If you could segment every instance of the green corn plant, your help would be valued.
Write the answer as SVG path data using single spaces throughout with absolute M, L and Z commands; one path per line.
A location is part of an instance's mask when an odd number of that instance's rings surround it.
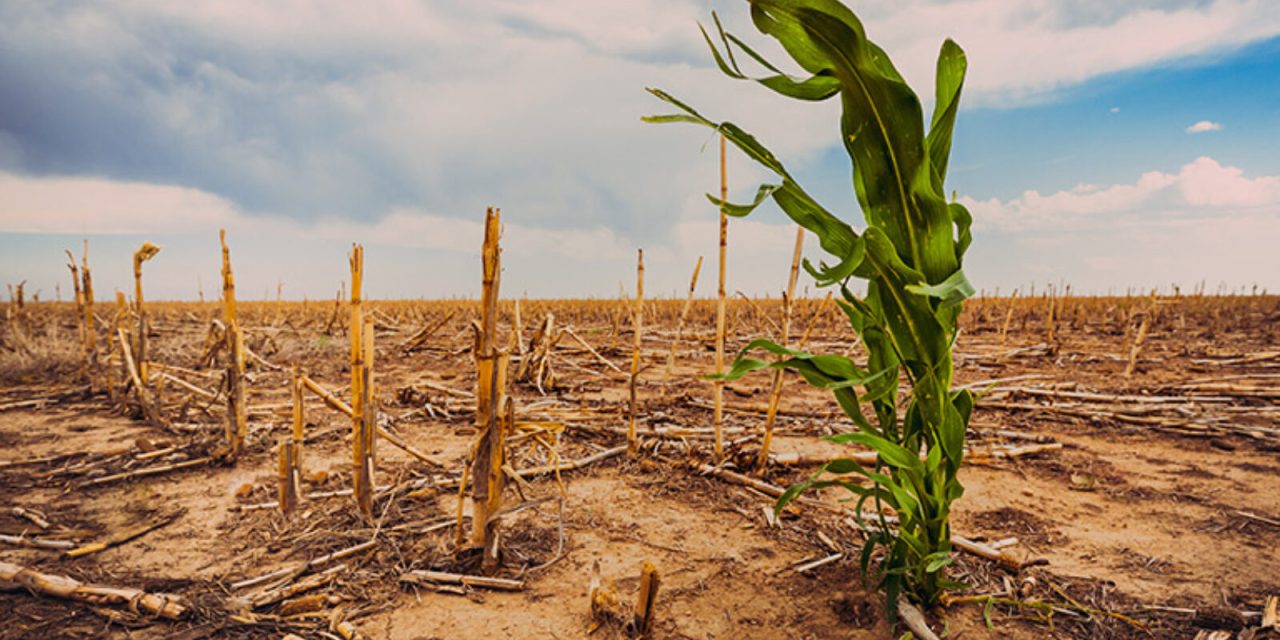
M 768 199 L 815 236 L 831 260 L 803 264 L 819 286 L 839 286 L 841 308 L 869 354 L 864 367 L 843 356 L 813 354 L 792 350 L 767 340 L 756 340 L 745 348 L 724 378 L 733 379 L 766 367 L 796 369 L 811 385 L 830 390 L 858 431 L 829 437 L 832 442 L 869 447 L 879 455 L 873 470 L 846 458 L 825 464 L 807 481 L 792 487 L 777 501 L 779 510 L 807 489 L 840 486 L 857 496 L 856 510 L 867 539 L 861 558 L 861 571 L 884 591 L 890 616 L 895 615 L 900 595 L 932 606 L 946 589 L 964 586 L 945 579 L 944 568 L 951 560 L 950 508 L 964 491 L 957 474 L 962 462 L 966 427 L 975 400 L 967 390 L 952 390 L 952 354 L 962 302 L 974 292 L 960 267 L 971 240 L 971 216 L 964 207 L 945 198 L 944 182 L 959 99 L 967 64 L 962 48 L 947 39 L 937 61 L 936 105 L 926 134 L 921 103 L 882 49 L 868 39 L 855 13 L 836 0 L 750 0 L 750 14 L 756 29 L 775 39 L 808 76 L 798 78 L 784 73 L 734 35 L 725 32 L 713 13 L 719 46 L 703 28 L 702 33 L 720 70 L 734 78 L 754 81 L 786 97 L 808 101 L 838 98 L 841 104 L 840 138 L 852 162 L 852 182 L 866 225 L 861 232 L 822 206 L 796 182 L 779 159 L 754 137 L 731 122 L 714 122 L 660 89 L 648 91 L 678 109 L 678 114 L 645 117 L 652 123 L 689 123 L 710 127 L 778 178 L 759 187 L 752 202 L 738 205 L 707 196 L 731 215 L 746 216 Z M 770 75 L 753 79 L 740 70 L 735 49 L 767 69 Z M 865 280 L 865 295 L 858 296 L 849 288 L 851 279 Z M 760 350 L 774 355 L 774 362 L 748 356 Z M 905 410 L 899 416 L 899 395 L 910 395 Z M 884 514 L 886 506 L 896 514 L 896 527 Z

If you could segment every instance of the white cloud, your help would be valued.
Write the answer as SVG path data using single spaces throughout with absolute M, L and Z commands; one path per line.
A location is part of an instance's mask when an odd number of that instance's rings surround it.
M 1178 177 L 1178 186 L 1180 194 L 1188 206 L 1197 209 L 1237 209 L 1264 208 L 1280 206 L 1280 176 L 1244 177 L 1242 169 L 1221 165 L 1209 157 L 1201 157 L 1183 167 Z
M 1135 220 L 1123 220 L 1106 227 L 1058 229 L 1052 236 L 1030 233 L 977 232 L 965 269 L 976 286 L 990 291 L 998 285 L 1006 292 L 1035 282 L 1040 289 L 1047 283 L 1068 283 L 1079 293 L 1123 292 L 1130 287 L 1145 291 L 1156 286 L 1166 291 L 1175 283 L 1187 292 L 1203 281 L 1212 292 L 1222 283 L 1228 290 L 1255 284 L 1274 292 L 1280 285 L 1275 266 L 1275 246 L 1280 240 L 1280 217 L 1273 212 L 1253 210 L 1227 216 L 1209 215 L 1172 219 L 1143 224 Z
M 1218 131 L 1224 128 L 1222 124 L 1206 120 L 1201 120 L 1185 128 L 1188 134 L 1197 134 L 1209 132 Z
M 1118 107 L 1111 107 L 1109 111 L 1113 114 L 1120 113 L 1121 109 L 1121 108 L 1117 106 Z
M 0 232 L 34 234 L 105 235 L 159 234 L 214 229 L 226 225 L 241 217 L 235 205 L 224 198 L 192 188 L 132 182 L 122 182 L 93 178 L 33 178 L 0 173 Z
M 912 86 L 929 86 L 941 38 L 949 36 L 967 50 L 971 73 L 965 87 L 969 104 L 1012 105 L 1043 100 L 1063 88 L 1101 75 L 1221 51 L 1280 34 L 1280 12 L 1267 0 L 1209 0 L 1194 2 L 1152 2 L 1092 3 L 1040 0 L 957 0 L 949 3 L 925 0 L 876 0 L 858 4 L 857 10 L 866 23 L 868 36 L 886 48 Z
M 1275 267 L 1275 247 L 1280 244 L 1280 176 L 1246 176 L 1242 170 L 1202 156 L 1171 173 L 1151 170 L 1132 183 L 1107 185 L 1082 184 L 1072 189 L 1048 194 L 1030 191 L 1010 200 L 960 198 L 975 217 L 974 244 L 965 269 L 973 282 L 989 290 L 998 284 L 1006 290 L 1031 283 L 1067 282 L 1077 291 L 1100 293 L 1132 286 L 1166 288 L 1177 282 L 1185 291 L 1204 280 L 1212 291 L 1220 282 L 1231 288 L 1255 284 L 1275 290 L 1280 284 Z
M 1026 191 L 1019 197 L 1006 201 L 995 199 L 979 201 L 966 197 L 961 199 L 974 215 L 976 228 L 1020 232 L 1073 229 L 1157 226 L 1178 219 L 1224 217 L 1261 214 L 1276 215 L 1280 208 L 1280 176 L 1246 177 L 1241 169 L 1222 165 L 1210 157 L 1201 157 L 1183 166 L 1176 174 L 1155 171 L 1144 173 L 1135 183 L 1104 186 L 1083 184 L 1072 189 L 1046 195 L 1034 190 Z
M 129 183 L 89 178 L 32 178 L 0 173 L 0 233 L 103 236 L 147 236 L 177 234 L 210 234 L 223 227 L 241 234 L 270 234 L 301 239 L 355 241 L 399 247 L 478 253 L 477 238 L 483 237 L 480 218 L 453 218 L 413 209 L 397 209 L 373 224 L 362 224 L 335 217 L 302 220 L 279 217 L 249 216 L 225 199 L 196 189 L 134 182 Z M 598 259 L 629 250 L 610 229 L 602 226 L 553 230 L 506 221 L 504 234 L 508 239 L 505 250 L 517 254 Z
M 293 293 L 322 294 L 330 287 L 333 255 L 307 253 L 306 247 L 334 247 L 357 241 L 370 247 L 370 260 L 382 259 L 384 250 L 407 249 L 428 259 L 467 265 L 478 255 L 483 232 L 480 215 L 460 218 L 410 208 L 395 209 L 372 224 L 332 217 L 309 219 L 250 216 L 223 198 L 191 188 L 80 178 L 39 178 L 0 173 L 0 242 L 15 243 L 27 234 L 76 238 L 128 238 L 128 243 L 166 239 L 180 247 L 211 242 L 219 228 L 226 228 L 233 247 L 251 239 L 277 239 L 291 264 L 273 263 L 272 256 L 237 253 L 237 261 L 253 261 L 255 278 L 269 280 L 288 269 Z M 545 228 L 532 221 L 521 221 L 518 209 L 503 212 L 503 249 L 511 286 L 556 295 L 610 295 L 616 282 L 630 282 L 636 244 L 599 222 L 580 227 Z M 672 239 L 645 247 L 649 266 L 649 288 L 664 293 L 681 290 L 698 255 L 713 261 L 719 240 L 715 212 L 699 194 L 688 197 Z M 730 231 L 730 291 L 775 292 L 784 282 L 794 226 L 734 219 Z M 471 291 L 477 283 L 470 270 L 431 273 L 429 287 L 443 295 Z M 183 285 L 196 281 L 201 272 L 198 263 L 181 262 L 175 269 L 193 269 L 175 280 Z M 319 264 L 325 278 L 313 280 L 307 270 Z M 191 293 L 185 288 L 178 291 L 160 290 L 161 295 L 180 297 Z M 53 259 L 39 268 L 51 267 L 54 279 L 62 276 Z M 398 295 L 414 295 L 415 288 L 397 285 Z M 19 266 L 0 262 L 0 273 Z M 175 263 L 166 253 L 167 266 Z M 206 273 L 210 282 L 217 273 Z
M 120 23 L 123 13 L 134 23 L 151 21 L 217 35 L 247 47 L 328 57 L 377 54 L 402 61 L 430 51 L 466 73 L 507 55 L 506 40 L 525 36 L 544 41 L 571 41 L 586 48 L 590 55 L 704 59 L 707 53 L 693 22 L 711 22 L 707 3 L 694 0 L 634 0 L 630 1 L 562 0 L 534 3 L 510 0 L 455 5 L 387 0 L 374 6 L 332 2 L 315 5 L 239 3 L 142 3 L 126 10 L 76 7 L 58 30 L 81 41 L 119 47 L 139 44 Z M 1123 3 L 1064 0 L 863 0 L 854 6 L 872 38 L 888 50 L 908 78 L 929 87 L 938 46 L 949 35 L 966 48 L 971 61 L 970 95 L 983 101 L 1024 100 L 1103 74 L 1218 51 L 1280 34 L 1280 15 L 1269 0 L 1135 0 Z M 725 24 L 749 41 L 760 42 L 741 3 L 716 5 Z
M 216 228 L 227 227 L 246 296 L 274 296 L 276 282 L 285 281 L 288 296 L 329 297 L 344 275 L 342 255 L 351 241 L 367 244 L 371 295 L 450 295 L 474 293 L 481 226 L 478 215 L 463 219 L 415 209 L 396 209 L 370 225 L 337 218 L 302 220 L 247 215 L 222 198 L 188 188 L 92 179 L 37 178 L 0 174 L 0 254 L 13 255 L 32 238 L 52 236 L 45 259 L 0 263 L 0 279 L 26 279 L 48 291 L 65 276 L 56 257 L 65 240 L 89 235 L 102 291 L 129 286 L 127 247 L 147 238 L 167 247 L 147 286 L 159 297 L 190 298 L 201 277 L 208 288 L 217 278 Z M 1280 235 L 1280 176 L 1248 177 L 1239 169 L 1202 156 L 1174 173 L 1148 172 L 1131 184 L 1087 185 L 1047 195 L 1032 191 L 1010 201 L 961 199 L 975 215 L 975 246 L 965 270 L 983 288 L 1060 280 L 1072 283 L 1077 291 L 1106 291 L 1110 285 L 1166 286 L 1176 280 L 1188 288 L 1198 281 L 1275 285 L 1271 264 Z M 599 223 L 553 230 L 521 219 L 518 210 L 504 211 L 504 286 L 510 295 L 612 295 L 619 284 L 631 290 L 636 243 Z M 650 295 L 681 295 L 696 257 L 705 257 L 700 295 L 711 295 L 717 247 L 716 216 L 698 193 L 685 199 L 670 239 L 645 245 Z M 733 219 L 729 231 L 729 290 L 776 295 L 784 283 L 794 229 L 790 224 Z M 809 257 L 823 257 L 810 236 L 805 252 Z

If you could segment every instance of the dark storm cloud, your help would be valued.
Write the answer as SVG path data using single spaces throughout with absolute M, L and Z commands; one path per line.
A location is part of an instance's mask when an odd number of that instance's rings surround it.
M 643 103 L 642 80 L 627 83 L 626 101 L 636 104 L 632 113 L 591 113 L 591 104 L 619 104 L 620 83 L 602 83 L 599 76 L 569 80 L 563 64 L 534 67 L 503 87 L 501 76 L 522 62 L 503 58 L 505 47 L 527 41 L 562 58 L 578 54 L 631 66 L 692 59 L 692 23 L 673 31 L 688 37 L 657 36 L 658 46 L 641 38 L 614 52 L 608 48 L 620 38 L 531 18 L 518 7 L 496 18 L 469 7 L 456 9 L 467 29 L 453 34 L 448 15 L 415 14 L 407 27 L 370 9 L 372 28 L 344 30 L 345 16 L 313 12 L 314 27 L 273 24 L 291 19 L 280 12 L 258 17 L 266 26 L 217 14 L 218 5 L 119 6 L 66 3 L 5 3 L 0 16 L 0 169 L 27 175 L 78 175 L 193 187 L 227 198 L 251 214 L 374 219 L 402 206 L 451 213 L 479 210 L 493 200 L 519 201 L 528 215 L 551 227 L 580 223 L 582 212 L 608 212 L 607 225 L 630 228 L 626 213 L 635 203 L 622 182 L 599 178 L 600 163 L 567 154 L 575 149 L 595 158 L 614 156 L 624 171 L 628 160 L 603 149 L 615 136 L 592 136 L 591 116 L 613 119 L 634 130 Z M 556 83 L 573 85 L 573 96 L 545 94 Z M 467 109 L 466 101 L 501 102 L 501 109 Z
M 0 130 L 18 150 L 7 169 L 30 174 L 94 175 L 119 179 L 191 186 L 228 197 L 248 210 L 287 214 L 379 212 L 409 200 L 415 194 L 389 159 L 351 128 L 350 114 L 328 96 L 382 64 L 376 56 L 355 59 L 338 56 L 307 59 L 288 52 L 247 51 L 183 24 L 86 11 L 66 5 L 51 5 L 20 15 L 19 5 L 6 5 L 0 73 Z M 93 28 L 75 28 L 76 20 L 101 21 Z

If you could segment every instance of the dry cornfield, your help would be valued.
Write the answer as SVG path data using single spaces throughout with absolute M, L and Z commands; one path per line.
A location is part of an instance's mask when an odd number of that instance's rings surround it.
M 575 241 L 504 271 L 502 213 L 487 209 L 476 241 L 480 300 L 370 301 L 363 245 L 348 251 L 349 274 L 333 301 L 238 301 L 234 241 L 221 231 L 221 300 L 147 302 L 145 276 L 161 247 L 145 241 L 133 252 L 131 293 L 100 302 L 93 285 L 87 242 L 80 259 L 67 250 L 74 303 L 26 302 L 26 280 L 13 286 L 0 330 L 0 637 L 266 637 L 289 639 L 487 639 L 490 637 L 716 638 L 1193 637 L 1198 640 L 1260 640 L 1280 636 L 1280 298 L 1266 293 L 1127 292 L 1124 297 L 1075 297 L 1065 283 L 1037 291 L 980 295 L 964 271 L 975 230 L 986 232 L 990 220 L 1063 219 L 1066 228 L 1124 192 L 1123 225 L 1139 220 L 1138 196 L 1156 201 L 1169 225 L 1257 212 L 1248 229 L 1264 229 L 1274 178 L 1255 178 L 1201 155 L 1192 178 L 1147 172 L 1137 188 L 1084 185 L 1045 198 L 1031 190 L 1001 213 L 1000 201 L 962 197 L 947 179 L 969 59 L 956 40 L 943 40 L 933 70 L 933 95 L 918 94 L 848 6 L 833 0 L 750 0 L 750 22 L 804 75 L 790 74 L 712 18 L 700 29 L 712 62 L 726 76 L 804 103 L 838 99 L 840 138 L 861 220 L 824 206 L 787 167 L 814 170 L 813 159 L 781 157 L 752 133 L 656 86 L 647 89 L 666 113 L 640 116 L 643 122 L 709 128 L 719 141 L 716 298 L 697 297 L 701 256 L 680 301 L 645 296 L 645 250 L 635 251 L 635 286 L 612 300 L 533 300 L 504 294 L 503 276 L 549 260 L 577 260 Z M 729 295 L 729 220 L 775 205 L 797 226 L 785 287 L 779 299 Z M 732 146 L 766 179 L 748 202 L 730 202 L 727 151 Z M 203 219 L 233 222 L 243 202 L 211 198 L 220 211 Z M 1155 225 L 1142 227 L 1148 247 L 1176 255 Z M 791 157 L 806 133 L 769 131 Z M 826 297 L 796 296 L 801 266 Z M 956 164 L 963 181 L 985 165 L 970 158 Z M 447 244 L 473 232 L 464 224 L 440 235 Z M 1044 215 L 1037 207 L 1066 200 L 1064 215 Z M 411 231 L 436 239 L 442 218 Z M 1193 123 L 1186 134 L 1220 131 L 1222 124 Z M 1142 279 L 1135 271 L 1108 269 L 1107 279 Z M 198 191 L 183 191 L 183 207 L 198 207 Z M 809 234 L 823 253 L 804 260 Z M 1085 255 L 1089 268 L 1122 262 Z M 512 233 L 539 235 L 523 218 Z M 339 202 L 342 186 L 316 197 Z M 386 220 L 423 220 L 407 210 Z
M 63 303 L 12 301 L 6 308 L 0 352 L 3 500 L 0 576 L 7 622 L 0 637 L 331 637 L 356 638 L 623 637 L 887 637 L 891 628 L 872 588 L 859 583 L 855 505 L 834 493 L 812 493 L 775 514 L 775 498 L 820 465 L 851 453 L 819 438 L 856 429 L 822 394 L 788 373 L 775 397 L 767 375 L 723 383 L 723 425 L 714 424 L 715 299 L 515 300 L 501 297 L 495 212 L 484 256 L 485 298 L 475 301 L 361 301 L 359 288 L 330 302 L 236 302 L 229 253 L 223 302 Z M 955 357 L 958 384 L 978 394 L 961 477 L 968 490 L 954 514 L 952 578 L 969 585 L 944 597 L 932 627 L 968 637 L 1187 637 L 1198 629 L 1260 629 L 1275 623 L 1280 525 L 1278 297 L 1189 294 L 1074 297 L 1050 292 L 976 298 L 965 305 Z M 841 312 L 829 299 L 799 298 L 790 303 L 790 335 L 813 349 L 866 358 Z M 784 300 L 737 297 L 725 301 L 726 354 L 784 330 Z M 770 403 L 772 444 L 758 465 Z M 352 251 L 353 284 L 359 282 L 362 248 Z M 874 466 L 874 451 L 851 456 Z

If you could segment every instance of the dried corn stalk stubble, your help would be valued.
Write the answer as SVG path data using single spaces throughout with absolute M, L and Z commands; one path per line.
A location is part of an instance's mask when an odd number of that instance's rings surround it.
M 803 263 L 820 286 L 839 286 L 842 307 L 854 331 L 861 336 L 869 355 L 866 369 L 844 357 L 791 350 L 767 340 L 752 341 L 725 377 L 731 379 L 765 367 L 795 369 L 814 386 L 828 389 L 860 430 L 831 437 L 832 442 L 866 445 L 878 453 L 877 468 L 868 471 L 852 460 L 837 460 L 822 466 L 810 481 L 791 487 L 779 500 L 779 509 L 809 488 L 839 485 L 859 496 L 858 513 L 866 504 L 891 508 L 901 520 L 895 529 L 888 521 L 862 522 L 867 536 L 861 562 L 864 573 L 878 579 L 891 614 L 902 594 L 928 605 L 936 602 L 944 589 L 958 586 L 943 576 L 951 551 L 949 509 L 964 491 L 957 478 L 973 398 L 967 390 L 951 390 L 952 354 L 961 302 L 974 292 L 961 270 L 962 257 L 970 242 L 971 215 L 959 204 L 946 202 L 944 187 L 951 137 L 967 62 L 962 49 L 948 39 L 938 58 L 935 112 L 926 136 L 921 103 L 879 47 L 867 40 L 861 23 L 848 8 L 832 0 L 751 0 L 751 15 L 756 28 L 777 40 L 796 63 L 812 75 L 804 79 L 787 76 L 737 38 L 716 26 L 725 54 L 703 30 L 720 70 L 735 79 L 747 79 L 732 54 L 735 47 L 775 74 L 753 80 L 784 96 L 814 102 L 838 96 L 842 105 L 841 138 L 853 163 L 853 185 L 867 225 L 861 234 L 814 200 L 765 146 L 735 124 L 713 122 L 661 90 L 649 90 L 681 113 L 645 118 L 654 123 L 682 122 L 712 127 L 780 180 L 760 187 L 752 203 L 734 204 L 707 196 L 731 215 L 743 217 L 770 198 L 793 220 L 816 235 L 823 250 L 834 258 L 834 265 Z M 910 401 L 903 415 L 898 415 L 899 375 L 911 382 Z M 844 479 L 818 479 L 823 474 L 864 474 L 872 483 L 866 487 Z M 847 286 L 851 277 L 866 281 L 866 294 L 860 297 Z M 775 363 L 746 356 L 757 349 L 779 356 Z M 876 549 L 884 553 L 871 571 Z M 874 415 L 866 416 L 862 404 L 870 404 Z

